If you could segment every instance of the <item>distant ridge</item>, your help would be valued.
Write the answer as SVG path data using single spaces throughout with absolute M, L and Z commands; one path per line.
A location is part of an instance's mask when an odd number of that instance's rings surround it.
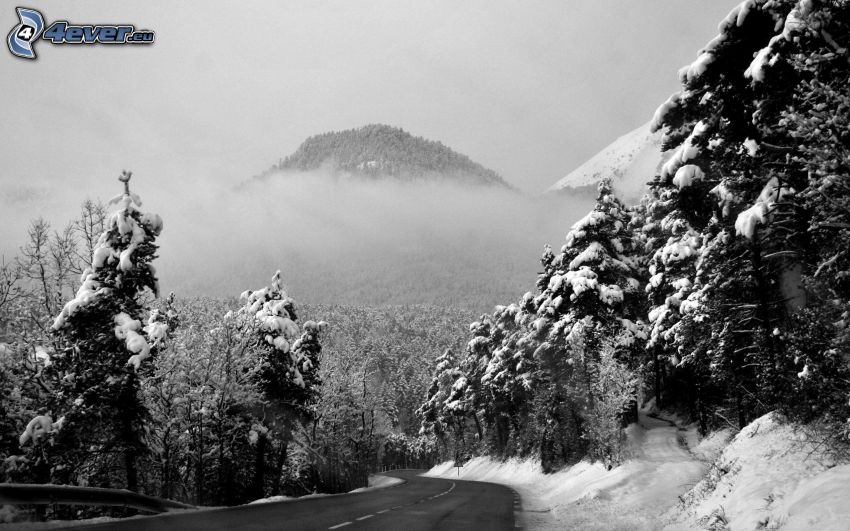
M 379 124 L 371 124 L 356 129 L 325 133 L 309 137 L 290 155 L 254 179 L 264 180 L 275 174 L 329 169 L 335 173 L 372 178 L 392 178 L 400 180 L 447 180 L 474 185 L 485 185 L 512 188 L 500 175 L 439 142 L 414 136 L 400 128 Z
M 613 186 L 620 198 L 628 202 L 637 202 L 646 190 L 646 184 L 652 180 L 662 159 L 661 146 L 661 132 L 651 133 L 648 123 L 618 138 L 608 146 L 551 186 L 546 192 L 553 193 L 580 193 L 595 194 L 598 182 L 603 178 L 608 176 L 612 177 Z

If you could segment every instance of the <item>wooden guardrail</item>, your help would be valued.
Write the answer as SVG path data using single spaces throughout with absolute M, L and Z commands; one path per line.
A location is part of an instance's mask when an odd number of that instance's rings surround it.
M 162 499 L 132 492 L 128 490 L 46 484 L 22 484 L 0 483 L 0 504 L 25 505 L 43 505 L 50 504 L 73 505 L 110 506 L 126 507 L 153 513 L 162 513 L 174 509 L 194 509 L 194 506 L 170 500 Z

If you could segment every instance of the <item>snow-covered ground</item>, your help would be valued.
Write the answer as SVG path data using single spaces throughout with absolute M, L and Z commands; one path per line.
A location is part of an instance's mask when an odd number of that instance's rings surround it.
M 608 470 L 600 463 L 583 462 L 554 474 L 542 474 L 536 460 L 511 460 L 500 462 L 484 457 L 475 458 L 462 467 L 459 474 L 450 462 L 441 464 L 425 474 L 429 476 L 487 481 L 509 485 L 522 495 L 524 525 L 529 529 L 636 530 L 657 529 L 663 511 L 676 503 L 679 495 L 697 483 L 708 469 L 708 463 L 696 457 L 678 442 L 686 433 L 667 421 L 650 417 L 642 411 L 639 424 L 631 426 L 628 431 L 630 459 L 621 466 Z
M 376 474 L 374 475 L 370 475 L 368 479 L 368 487 L 356 489 L 350 492 L 353 493 L 394 486 L 404 482 L 404 479 Z
M 736 436 L 713 465 L 706 476 L 694 489 L 683 496 L 684 501 L 666 514 L 669 530 L 718 528 L 732 531 L 759 529 L 838 531 L 850 529 L 850 465 L 838 463 L 818 437 L 808 435 L 798 426 L 784 422 L 779 414 L 768 414 L 751 423 Z
M 768 415 L 757 420 L 732 439 L 733 431 L 724 429 L 700 441 L 693 427 L 679 428 L 668 421 L 650 417 L 642 412 L 639 424 L 628 429 L 631 458 L 621 466 L 608 471 L 599 463 L 583 462 L 554 474 L 543 474 L 535 460 L 511 460 L 500 462 L 484 457 L 475 458 L 458 470 L 451 462 L 442 463 L 424 475 L 494 482 L 509 485 L 522 495 L 524 525 L 529 529 L 634 530 L 664 530 L 723 529 L 735 530 L 786 529 L 848 530 L 850 524 L 850 465 L 836 466 L 823 447 L 808 439 L 798 427 L 781 422 L 777 415 Z
M 359 493 L 381 488 L 385 488 L 405 482 L 403 479 L 375 474 L 368 477 L 368 486 L 352 490 L 348 493 Z M 268 503 L 284 501 L 297 500 L 318 497 L 332 496 L 333 495 L 317 493 L 299 497 L 280 496 L 276 496 L 254 500 L 248 504 Z

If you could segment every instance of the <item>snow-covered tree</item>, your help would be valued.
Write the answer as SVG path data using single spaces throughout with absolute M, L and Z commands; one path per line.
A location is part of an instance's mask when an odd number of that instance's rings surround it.
M 598 352 L 604 337 L 620 337 L 622 342 L 617 347 L 624 362 L 630 365 L 638 365 L 645 337 L 644 325 L 641 321 L 643 300 L 640 290 L 643 268 L 629 228 L 630 214 L 612 192 L 609 181 L 602 180 L 595 208 L 586 216 L 574 224 L 559 255 L 552 261 L 555 271 L 545 289 L 536 297 L 537 315 L 530 328 L 545 337 L 541 353 L 563 350 L 574 327 L 579 326 L 584 334 L 585 350 L 593 355 Z
M 473 339 L 469 346 L 488 353 L 489 360 L 483 373 L 480 377 L 482 384 L 490 394 L 485 419 L 490 427 L 489 440 L 490 446 L 497 454 L 507 456 L 526 453 L 532 448 L 536 448 L 536 438 L 529 426 L 530 416 L 539 374 L 534 353 L 540 342 L 529 334 L 527 327 L 534 317 L 533 295 L 528 291 L 519 302 L 504 306 L 497 306 L 492 316 L 480 323 L 486 323 L 489 336 L 486 341 Z M 550 252 L 547 247 L 543 260 L 544 266 Z M 473 322 L 471 329 L 475 332 L 481 325 Z
M 462 416 L 482 413 L 485 437 L 494 453 L 505 456 L 510 441 L 522 441 L 520 452 L 539 451 L 546 469 L 557 463 L 557 453 L 584 440 L 590 454 L 614 462 L 616 453 L 604 444 L 623 435 L 612 419 L 620 415 L 624 396 L 633 395 L 644 370 L 653 367 L 656 397 L 673 407 L 685 407 L 704 429 L 720 423 L 743 425 L 763 413 L 779 407 L 805 420 L 824 420 L 850 434 L 846 357 L 850 342 L 850 253 L 850 192 L 849 63 L 850 4 L 837 0 L 744 0 L 720 24 L 719 33 L 680 74 L 682 89 L 659 107 L 651 127 L 663 130 L 664 160 L 641 206 L 628 212 L 603 182 L 595 210 L 574 225 L 561 252 L 545 251 L 536 291 L 473 325 L 473 335 L 444 403 Z
M 840 205 L 847 190 L 833 184 L 840 181 L 842 146 L 846 146 L 846 128 L 841 128 L 841 100 L 830 87 L 844 87 L 848 69 L 845 49 L 839 43 L 848 36 L 846 2 L 780 1 L 748 0 L 737 6 L 721 24 L 719 35 L 701 51 L 697 60 L 680 71 L 683 88 L 658 109 L 653 127 L 665 129 L 664 145 L 671 152 L 655 184 L 655 220 L 668 236 L 665 243 L 656 243 L 650 291 L 654 329 L 650 345 L 677 363 L 691 378 L 675 391 L 693 390 L 685 401 L 696 407 L 705 428 L 707 407 L 727 409 L 741 425 L 763 412 L 787 403 L 821 359 L 831 376 L 824 381 L 836 381 L 834 349 L 816 340 L 825 336 L 816 315 L 838 317 L 842 311 L 819 304 L 821 283 L 811 279 L 841 258 L 842 219 L 845 211 Z M 810 342 L 796 342 L 794 330 L 812 335 Z M 664 253 L 685 259 L 665 260 Z M 726 419 L 724 411 L 712 412 Z
M 64 417 L 64 426 L 55 436 L 55 454 L 62 463 L 53 467 L 53 479 L 65 483 L 84 483 L 91 480 L 109 484 L 118 470 L 123 469 L 121 485 L 131 490 L 138 490 L 137 460 L 146 450 L 146 424 L 148 413 L 139 395 L 139 373 L 145 370 L 147 360 L 159 347 L 167 332 L 167 326 L 153 313 L 148 313 L 146 293 L 158 293 L 156 272 L 152 264 L 157 247 L 154 242 L 163 227 L 159 215 L 141 212 L 141 199 L 129 187 L 131 173 L 124 171 L 119 179 L 124 184 L 124 191 L 112 200 L 120 206 L 108 219 L 94 250 L 90 266 L 83 271 L 81 285 L 74 298 L 66 303 L 53 323 L 52 329 L 69 347 L 53 356 L 51 365 L 44 371 L 50 378 L 56 398 L 50 409 Z
M 596 208 L 573 226 L 561 251 L 557 255 L 547 246 L 541 259 L 543 269 L 537 281 L 537 294 L 527 293 L 515 304 L 497 307 L 492 316 L 485 316 L 470 327 L 473 334 L 454 380 L 443 401 L 445 410 L 473 421 L 479 435 L 497 455 L 540 453 L 546 469 L 582 456 L 585 450 L 582 426 L 588 407 L 592 407 L 590 396 L 603 338 L 617 338 L 614 348 L 620 362 L 633 369 L 642 365 L 643 344 L 646 334 L 641 320 L 644 304 L 640 289 L 643 267 L 640 251 L 634 241 L 629 212 L 612 193 L 609 181 L 601 183 Z M 433 387 L 434 396 L 438 396 L 439 387 Z
M 622 413 L 638 391 L 639 381 L 635 373 L 617 359 L 616 349 L 611 347 L 616 341 L 612 341 L 604 345 L 595 364 L 594 371 L 595 376 L 591 388 L 593 407 L 589 409 L 584 427 L 586 431 L 584 436 L 588 443 L 591 458 L 601 461 L 609 468 L 619 464 L 624 460 L 623 450 L 625 441 L 625 434 L 622 428 Z
M 771 104 L 752 119 L 759 129 L 759 156 L 771 170 L 761 195 L 737 220 L 755 225 L 751 239 L 771 254 L 781 256 L 779 284 L 791 321 L 776 328 L 775 341 L 784 345 L 786 393 L 797 398 L 790 407 L 802 420 L 821 419 L 832 425 L 843 424 L 850 413 L 847 403 L 849 373 L 845 357 L 850 347 L 850 272 L 850 185 L 850 142 L 848 114 L 850 95 L 847 82 L 850 69 L 846 54 L 850 35 L 850 8 L 845 1 L 800 2 L 787 14 L 781 34 L 773 38 L 754 60 L 750 69 L 753 84 Z
M 454 435 L 458 427 L 457 422 L 453 415 L 447 413 L 445 405 L 453 384 L 461 375 L 457 360 L 451 348 L 447 350 L 436 359 L 433 376 L 425 400 L 416 412 L 421 421 L 420 434 L 425 435 L 433 434 L 443 445 L 447 445 L 446 438 Z
M 302 326 L 296 325 L 297 317 L 295 303 L 285 292 L 279 270 L 273 276 L 271 285 L 256 291 L 246 291 L 241 295 L 245 303 L 237 312 L 243 324 L 245 337 L 251 337 L 249 343 L 259 361 L 258 384 L 266 400 L 260 417 L 265 419 L 266 426 L 276 431 L 279 438 L 278 456 L 276 461 L 275 490 L 279 485 L 279 477 L 286 459 L 293 428 L 312 416 L 311 406 L 318 396 L 319 376 L 320 334 L 328 327 L 326 322 L 307 321 Z M 256 453 L 254 495 L 261 497 L 265 489 L 267 431 L 260 430 Z
M 251 435 L 251 428 L 257 423 L 250 413 L 261 403 L 261 394 L 256 381 L 259 365 L 255 357 L 251 355 L 236 318 L 231 314 L 225 318 L 225 303 L 204 298 L 180 299 L 169 297 L 158 311 L 168 320 L 170 337 L 166 348 L 161 350 L 154 362 L 153 372 L 143 381 L 143 391 L 152 419 L 148 442 L 155 451 L 151 459 L 155 465 L 150 474 L 159 488 L 157 494 L 165 498 L 184 498 L 196 504 L 234 504 L 249 501 L 247 489 L 251 477 L 243 463 L 252 459 L 257 434 Z

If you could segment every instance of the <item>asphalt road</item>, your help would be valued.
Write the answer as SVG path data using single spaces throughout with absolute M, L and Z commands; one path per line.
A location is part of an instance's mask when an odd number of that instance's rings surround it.
M 427 530 L 481 530 L 492 531 L 515 529 L 514 511 L 519 509 L 519 497 L 508 487 L 488 483 L 418 477 L 419 471 L 394 471 L 384 474 L 407 480 L 402 484 L 360 493 L 242 506 L 230 508 L 152 516 L 85 526 L 86 530 L 108 529 L 123 530 L 155 530 L 172 529 L 180 531 L 205 530 L 402 530 L 406 531 Z

